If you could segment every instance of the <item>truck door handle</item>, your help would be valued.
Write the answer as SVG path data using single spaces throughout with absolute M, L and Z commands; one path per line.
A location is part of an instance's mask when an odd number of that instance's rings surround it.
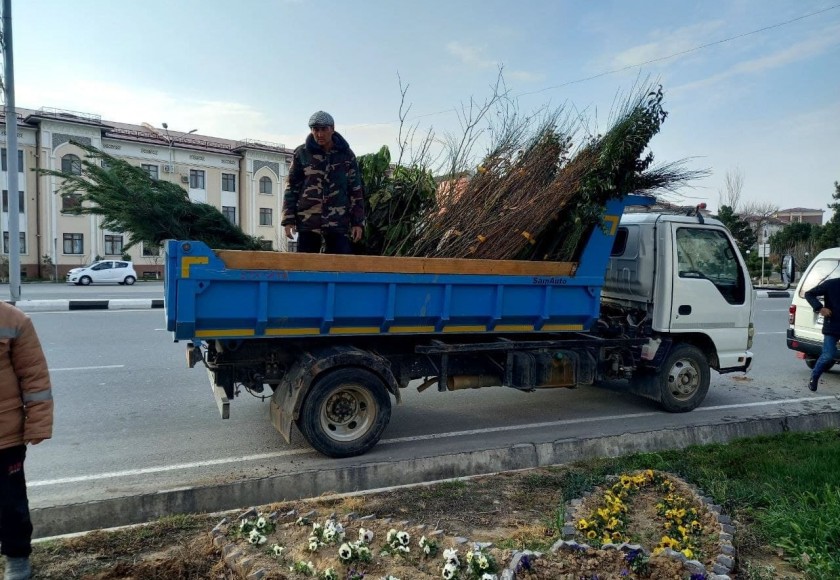
M 683 315 L 687 315 L 691 314 L 692 308 L 690 305 L 680 305 L 678 309 L 678 314 Z

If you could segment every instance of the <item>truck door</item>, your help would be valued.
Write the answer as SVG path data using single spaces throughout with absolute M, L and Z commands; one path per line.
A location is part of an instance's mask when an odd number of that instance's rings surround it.
M 673 235 L 676 263 L 672 287 L 670 327 L 672 333 L 703 333 L 713 340 L 718 353 L 720 369 L 743 367 L 748 346 L 748 338 L 752 304 L 752 289 L 739 253 L 727 232 L 721 227 L 699 224 L 674 224 Z

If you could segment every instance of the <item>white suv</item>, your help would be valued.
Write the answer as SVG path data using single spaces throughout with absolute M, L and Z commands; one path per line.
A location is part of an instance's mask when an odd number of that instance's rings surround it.
M 133 285 L 137 279 L 137 275 L 132 262 L 119 260 L 102 260 L 85 267 L 71 269 L 66 276 L 66 283 L 71 284 L 82 285 L 115 283 L 122 285 Z
M 805 299 L 804 293 L 827 279 L 840 277 L 840 248 L 832 248 L 820 252 L 807 268 L 801 277 L 793 296 L 791 305 L 789 309 L 789 328 L 787 332 L 787 347 L 797 352 L 797 357 L 804 359 L 809 368 L 813 368 L 822 351 L 823 339 L 822 329 L 823 319 L 811 306 Z

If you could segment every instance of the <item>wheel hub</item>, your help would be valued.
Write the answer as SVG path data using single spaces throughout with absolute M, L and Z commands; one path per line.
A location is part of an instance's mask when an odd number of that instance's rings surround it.
M 678 361 L 672 368 L 669 374 L 668 379 L 673 395 L 680 397 L 685 397 L 689 396 L 695 392 L 699 386 L 700 375 L 695 368 L 690 364 L 685 361 Z
M 326 415 L 329 421 L 338 424 L 346 424 L 359 413 L 359 402 L 350 393 L 344 392 L 335 394 L 327 403 L 326 408 Z

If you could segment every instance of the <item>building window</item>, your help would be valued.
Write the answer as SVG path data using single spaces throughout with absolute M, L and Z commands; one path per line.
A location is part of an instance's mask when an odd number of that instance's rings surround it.
M 236 175 L 234 174 L 222 173 L 222 191 L 229 192 L 236 192 Z
M 120 235 L 105 235 L 105 255 L 122 255 L 123 241 L 123 237 Z
M 6 148 L 2 148 L 2 150 L 0 153 L 0 162 L 2 165 L 2 171 L 8 171 L 7 150 Z M 23 151 L 18 149 L 18 172 L 23 172 Z
M 83 234 L 79 233 L 63 233 L 63 254 L 84 254 L 84 249 Z
M 272 182 L 271 178 L 265 176 L 260 178 L 259 185 L 259 193 L 264 194 L 272 194 Z
M 8 190 L 2 190 L 2 212 L 7 213 L 9 212 L 9 201 Z M 25 204 L 25 197 L 23 191 L 19 191 L 19 213 L 24 213 L 25 209 L 24 202 Z
M 19 253 L 22 254 L 26 253 L 26 237 L 25 232 L 19 232 L 19 245 L 20 249 Z M 3 234 L 3 251 L 6 255 L 10 252 L 9 243 L 9 232 L 5 231 Z
M 271 240 L 260 240 L 261 249 L 269 251 L 273 250 L 273 244 Z
M 73 193 L 69 194 L 62 194 L 62 203 L 61 212 L 70 212 L 77 208 L 81 206 L 82 200 L 82 194 L 78 193 Z
M 190 170 L 189 184 L 191 189 L 205 189 L 205 170 Z
M 61 158 L 61 170 L 63 173 L 67 173 L 75 175 L 81 175 L 82 171 L 82 166 L 80 158 L 73 154 L 67 154 Z
M 142 245 L 142 256 L 147 257 L 157 257 L 161 255 L 161 250 L 160 246 L 150 246 L 144 243 Z
M 260 208 L 260 226 L 272 226 L 272 216 L 273 212 L 272 208 Z
M 152 164 L 141 164 L 141 168 L 148 173 L 149 177 L 153 180 L 159 180 L 159 166 Z
M 222 206 L 222 211 L 223 215 L 227 218 L 230 223 L 236 225 L 236 206 Z

